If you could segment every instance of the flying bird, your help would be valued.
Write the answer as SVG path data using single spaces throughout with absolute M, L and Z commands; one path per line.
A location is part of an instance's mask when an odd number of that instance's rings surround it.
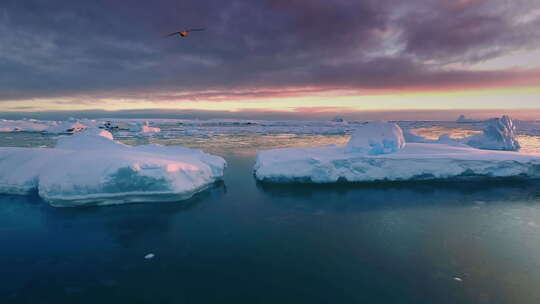
M 189 29 L 182 31 L 175 32 L 167 35 L 167 37 L 178 35 L 180 37 L 186 37 L 188 36 L 190 32 L 197 31 L 203 31 L 207 29 L 203 28 L 197 28 L 195 29 Z

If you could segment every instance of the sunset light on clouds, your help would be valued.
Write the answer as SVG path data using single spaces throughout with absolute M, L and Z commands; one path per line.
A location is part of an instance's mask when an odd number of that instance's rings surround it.
M 262 110 L 275 111 L 322 111 L 326 109 L 360 111 L 415 109 L 540 109 L 540 52 L 540 2 L 533 0 L 506 1 L 502 0 L 446 1 L 440 0 L 388 1 L 285 1 L 279 0 L 222 2 L 210 0 L 191 2 L 163 1 L 133 5 L 128 1 L 102 1 L 74 4 L 70 1 L 7 1 L 0 3 L 0 112 L 160 109 L 226 111 Z M 166 33 L 186 25 L 207 27 L 206 31 L 197 33 L 184 40 L 163 37 Z

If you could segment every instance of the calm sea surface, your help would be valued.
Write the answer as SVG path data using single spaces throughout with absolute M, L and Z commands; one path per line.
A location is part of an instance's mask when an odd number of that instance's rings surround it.
M 208 138 L 123 138 L 124 143 L 135 144 L 151 142 L 196 147 L 225 157 L 229 164 L 223 182 L 185 202 L 84 208 L 52 208 L 35 196 L 0 196 L 0 303 L 349 303 L 540 303 L 540 182 L 438 183 L 412 183 L 323 186 L 258 184 L 251 175 L 256 150 L 279 147 L 346 143 L 348 135 L 252 135 L 217 136 Z M 24 133 L 0 133 L 0 146 L 53 146 L 55 139 L 44 135 Z M 146 254 L 155 254 L 153 259 L 145 259 Z

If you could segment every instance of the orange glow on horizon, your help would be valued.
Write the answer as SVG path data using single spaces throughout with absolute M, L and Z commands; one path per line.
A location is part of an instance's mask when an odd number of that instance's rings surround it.
M 491 88 L 471 90 L 451 90 L 447 91 L 435 90 L 355 90 L 349 89 L 308 87 L 300 88 L 219 91 L 215 90 L 202 92 L 158 92 L 126 94 L 113 93 L 106 95 L 80 95 L 57 98 L 43 98 L 1 102 L 4 111 L 30 112 L 35 111 L 66 111 L 99 110 L 113 111 L 120 110 L 168 109 L 181 110 L 236 111 L 250 110 L 295 112 L 332 111 L 339 109 L 349 109 L 354 111 L 399 110 L 407 109 L 411 110 L 480 109 L 540 109 L 540 86 L 532 87 Z

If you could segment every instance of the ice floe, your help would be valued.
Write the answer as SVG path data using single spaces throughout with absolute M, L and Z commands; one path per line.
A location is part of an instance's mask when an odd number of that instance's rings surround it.
M 137 202 L 164 201 L 176 201 L 186 199 L 222 178 L 226 164 L 224 159 L 197 150 L 180 147 L 168 147 L 156 145 L 137 146 L 133 147 L 115 141 L 109 131 L 97 129 L 90 129 L 77 134 L 60 138 L 55 148 L 0 148 L 0 193 L 23 194 L 37 190 L 40 196 L 54 206 L 104 205 Z
M 292 148 L 262 151 L 258 153 L 254 170 L 257 180 L 272 182 L 300 182 L 331 183 L 341 181 L 353 182 L 446 179 L 479 176 L 489 178 L 500 178 L 517 177 L 540 178 L 540 155 L 532 155 L 503 151 L 489 151 L 466 147 L 460 147 L 442 144 L 432 144 L 408 143 L 405 147 L 396 153 L 380 155 L 367 155 L 360 153 L 346 153 L 346 147 L 332 146 L 297 149 Z
M 299 182 L 330 183 L 342 181 L 349 182 L 394 181 L 447 179 L 481 177 L 486 178 L 508 178 L 513 177 L 540 178 L 540 155 L 534 154 L 524 154 L 515 152 L 482 150 L 466 146 L 446 136 L 442 136 L 438 140 L 427 143 L 403 143 L 402 149 L 394 149 L 388 153 L 367 153 L 363 150 L 351 151 L 349 147 L 331 146 L 297 149 L 293 148 L 262 151 L 258 153 L 254 170 L 256 178 L 261 181 L 272 182 Z M 365 129 L 356 133 L 359 137 L 362 133 L 369 138 L 371 134 Z M 350 139 L 359 142 L 358 137 Z M 439 143 L 447 141 L 451 144 Z

